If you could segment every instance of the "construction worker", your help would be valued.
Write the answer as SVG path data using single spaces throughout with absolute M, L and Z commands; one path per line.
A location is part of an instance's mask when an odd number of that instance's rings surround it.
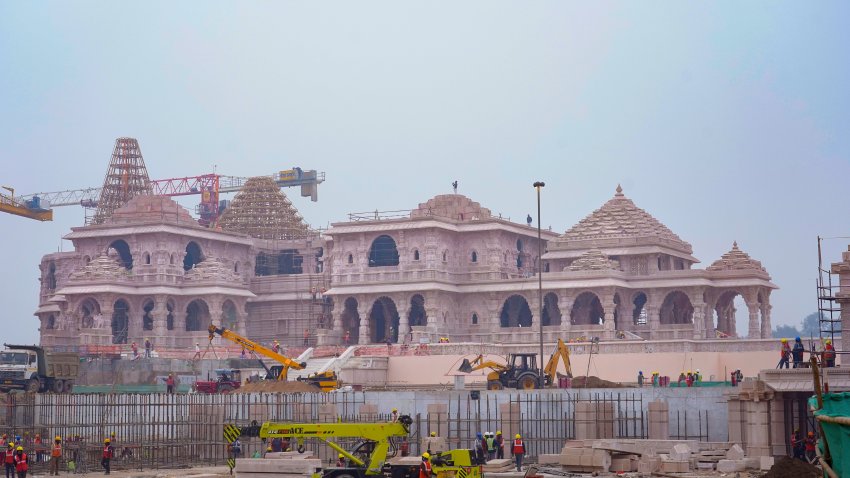
M 803 368 L 803 354 L 805 349 L 801 341 L 800 337 L 796 337 L 794 345 L 792 349 L 793 364 L 794 362 L 793 368 Z
M 644 381 L 644 376 L 642 372 L 643 371 L 639 371 L 637 378 L 638 385 L 639 387 L 643 387 Z
M 136 342 L 135 341 L 131 343 L 131 348 L 134 360 L 138 358 L 138 346 Z
M 17 446 L 15 455 L 14 456 L 14 464 L 17 475 L 18 478 L 25 478 L 28 470 L 28 459 L 27 455 L 24 451 L 22 446 Z
M 776 368 L 782 369 L 784 364 L 784 368 L 789 369 L 789 362 L 791 355 L 791 348 L 786 338 L 782 338 L 781 341 L 780 360 Z
M 175 384 L 175 380 L 173 374 L 174 373 L 169 373 L 166 379 L 165 379 L 167 391 L 167 394 L 173 394 L 174 392 Z
M 805 460 L 804 451 L 804 445 L 803 441 L 800 436 L 799 430 L 797 427 L 792 433 L 790 439 L 790 443 L 792 451 L 792 457 L 795 459 Z
M 397 408 L 392 408 L 391 413 L 391 421 L 392 423 L 396 423 L 398 420 L 399 416 Z
M 309 329 L 305 329 L 304 331 L 303 338 L 303 346 L 306 347 L 309 345 Z
M 342 468 L 346 467 L 345 460 L 345 458 L 343 454 L 339 454 L 338 457 L 336 464 L 336 467 L 341 468 Z
M 516 464 L 516 471 L 520 472 L 522 467 L 522 461 L 526 450 L 520 434 L 517 433 L 513 441 L 511 449 L 512 450 L 511 455 L 515 458 Z
M 419 478 L 430 478 L 433 473 L 431 464 L 430 459 L 430 454 L 426 451 L 422 456 L 422 462 L 420 466 Z
M 145 358 L 151 358 L 152 344 L 149 338 L 146 338 L 144 343 L 145 351 Z
M 487 446 L 486 450 L 487 450 L 488 461 L 494 459 L 496 454 L 496 448 L 495 435 L 491 432 L 487 432 L 485 439 Z
M 816 447 L 816 442 L 813 431 L 809 431 L 806 438 L 804 442 L 805 454 L 805 459 L 810 463 L 814 463 L 816 456 L 815 445 Z
M 685 371 L 682 371 L 679 376 L 678 379 L 677 384 L 680 388 L 681 387 L 681 383 L 686 380 L 686 376 Z
M 836 353 L 831 341 L 832 340 L 828 339 L 825 341 L 825 345 L 822 357 L 825 367 L 835 367 L 835 363 Z
M 274 339 L 273 342 L 272 350 L 276 353 L 280 353 L 281 347 L 279 341 L 276 339 Z
M 57 435 L 54 440 L 54 443 L 51 450 L 50 470 L 50 474 L 58 476 L 59 472 L 59 463 L 61 459 L 62 455 L 61 437 Z
M 485 451 L 486 447 L 484 439 L 481 432 L 476 432 L 475 449 L 475 453 L 476 459 L 478 464 L 486 464 Z
M 105 438 L 104 441 L 104 446 L 102 454 L 101 466 L 104 468 L 104 474 L 110 474 L 110 462 L 114 455 L 114 449 L 109 438 Z
M 351 337 L 350 330 L 347 330 L 345 333 L 343 340 L 345 346 L 349 346 L 351 342 Z
M 14 442 L 8 442 L 4 460 L 6 473 L 6 478 L 15 478 L 15 460 L 14 462 L 15 451 Z
M 5 446 L 7 441 L 8 435 L 4 433 L 1 437 L 0 435 L 0 446 Z
M 496 446 L 496 459 L 504 459 L 504 438 L 501 431 L 497 430 L 495 438 Z
M 201 358 L 201 351 L 199 343 L 196 343 L 195 348 L 195 355 L 193 356 L 193 360 L 197 360 Z

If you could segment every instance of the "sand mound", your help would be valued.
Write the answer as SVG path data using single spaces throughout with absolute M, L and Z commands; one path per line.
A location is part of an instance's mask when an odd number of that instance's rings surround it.
M 774 465 L 762 478 L 818 478 L 822 476 L 820 468 L 802 461 L 788 457 L 783 457 L 776 461 Z
M 296 381 L 279 381 L 270 380 L 257 382 L 247 384 L 234 391 L 234 393 L 317 393 L 322 391 L 317 387 L 307 383 Z
M 579 376 L 573 378 L 571 382 L 571 388 L 626 388 L 626 386 L 622 384 L 601 379 L 595 376 Z

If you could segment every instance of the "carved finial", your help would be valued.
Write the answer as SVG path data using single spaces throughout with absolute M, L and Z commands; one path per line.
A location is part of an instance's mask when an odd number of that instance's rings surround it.
M 619 183 L 616 189 L 616 193 L 615 196 L 623 196 L 623 190 L 620 184 Z
M 733 241 L 733 250 L 738 249 L 737 241 L 735 241 L 737 240 Z

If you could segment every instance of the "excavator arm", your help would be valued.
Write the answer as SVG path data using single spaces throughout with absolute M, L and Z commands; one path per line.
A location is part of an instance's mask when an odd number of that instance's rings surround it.
M 464 359 L 457 371 L 468 373 L 486 368 L 489 368 L 496 372 L 501 372 L 508 367 L 504 364 L 503 364 L 489 360 L 484 360 L 484 355 L 479 355 L 471 361 Z
M 209 340 L 212 341 L 216 334 L 241 346 L 247 350 L 271 359 L 276 361 L 282 365 L 282 370 L 276 379 L 286 381 L 289 369 L 302 370 L 307 364 L 303 362 L 299 363 L 292 359 L 248 339 L 224 327 L 218 327 L 213 324 L 208 327 L 209 336 Z
M 562 339 L 559 339 L 555 350 L 544 368 L 544 374 L 546 378 L 546 383 L 551 384 L 555 382 L 559 361 L 563 361 L 567 376 L 572 377 L 570 357 L 569 349 L 563 341 Z

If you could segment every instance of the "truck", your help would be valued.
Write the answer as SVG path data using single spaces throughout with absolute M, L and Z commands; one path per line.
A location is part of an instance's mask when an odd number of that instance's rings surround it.
M 241 386 L 241 370 L 237 369 L 215 369 L 216 379 L 203 381 L 198 379 L 193 385 L 193 390 L 198 393 L 212 394 L 213 393 L 230 393 Z
M 232 443 L 236 436 L 261 438 L 264 442 L 271 439 L 279 438 L 288 442 L 301 454 L 306 450 L 305 440 L 314 439 L 322 442 L 344 457 L 345 466 L 324 468 L 312 476 L 319 478 L 418 478 L 420 459 L 417 457 L 394 457 L 398 451 L 394 437 L 407 441 L 412 420 L 409 415 L 401 415 L 396 422 L 368 423 L 305 423 L 269 422 L 239 428 L 232 425 L 224 425 L 224 435 L 227 443 Z M 439 477 L 483 478 L 481 463 L 477 461 L 472 450 L 456 449 L 431 454 L 432 471 Z M 355 438 L 357 442 L 348 450 L 336 441 Z
M 41 347 L 33 345 L 12 345 L 3 343 L 7 350 L 0 352 L 0 392 L 6 392 L 13 390 L 23 390 L 30 393 L 72 393 L 74 382 L 78 376 L 80 364 L 80 357 L 78 353 L 48 352 Z

